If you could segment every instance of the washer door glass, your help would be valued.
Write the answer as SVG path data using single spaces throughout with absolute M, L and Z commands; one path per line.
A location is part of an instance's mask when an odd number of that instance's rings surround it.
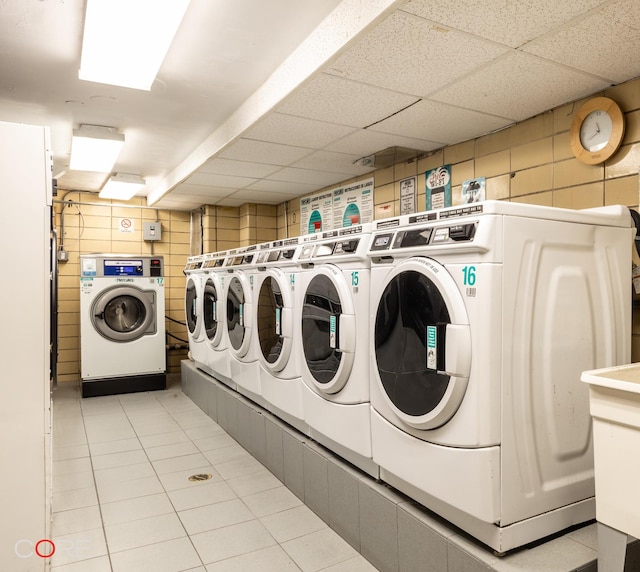
M 439 357 L 435 353 L 434 346 L 444 349 L 444 340 L 435 343 L 438 337 L 443 336 L 447 325 L 451 322 L 446 303 L 436 285 L 422 273 L 413 270 L 403 272 L 392 278 L 384 290 L 378 305 L 375 324 L 375 353 L 377 368 L 384 391 L 395 406 L 401 411 L 411 416 L 423 416 L 435 409 L 444 397 L 451 377 L 437 371 L 437 367 L 427 367 L 430 360 L 432 366 L 437 364 Z
M 230 282 L 227 294 L 227 328 L 230 343 L 235 350 L 241 350 L 245 336 L 245 318 L 244 314 L 245 296 L 241 282 L 237 277 L 233 277 Z
M 337 350 L 339 333 L 338 328 L 342 311 L 342 305 L 338 291 L 331 279 L 324 275 L 317 275 L 310 282 L 305 294 L 302 316 L 302 341 L 306 362 L 310 372 L 315 380 L 321 384 L 326 384 L 332 381 L 338 371 L 343 354 Z
M 262 284 L 259 291 L 257 316 L 258 322 L 258 333 L 260 346 L 262 354 L 266 361 L 270 364 L 274 364 L 280 357 L 283 349 L 282 312 L 284 307 L 282 291 L 278 282 L 274 277 L 270 276 L 263 280 Z
M 194 334 L 197 324 L 198 319 L 197 310 L 197 290 L 194 282 L 192 278 L 189 278 L 187 283 L 185 299 L 185 304 L 186 318 L 188 329 L 191 334 Z
M 155 292 L 151 291 L 145 291 L 133 286 L 120 287 L 116 286 L 106 291 L 95 300 L 92 309 L 92 321 L 97 331 L 104 337 L 110 340 L 120 342 L 129 342 L 137 339 L 147 334 L 154 334 L 156 330 L 156 324 L 154 312 Z
M 218 306 L 218 292 L 213 280 L 209 278 L 205 285 L 203 297 L 203 311 L 204 325 L 207 337 L 210 341 L 214 340 L 219 331 L 218 324 L 218 318 L 217 314 Z

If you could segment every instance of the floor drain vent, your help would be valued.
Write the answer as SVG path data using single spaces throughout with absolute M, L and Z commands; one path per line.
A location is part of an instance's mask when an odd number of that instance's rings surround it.
M 204 481 L 208 480 L 212 478 L 211 474 L 202 473 L 200 474 L 196 474 L 189 477 L 188 478 L 189 481 L 195 482 L 200 481 Z

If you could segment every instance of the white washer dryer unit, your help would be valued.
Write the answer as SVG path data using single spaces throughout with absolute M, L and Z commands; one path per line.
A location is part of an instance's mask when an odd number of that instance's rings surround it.
M 380 465 L 380 478 L 444 517 L 501 553 L 594 517 L 593 455 L 587 391 L 579 382 L 583 370 L 625 363 L 630 357 L 631 218 L 627 209 L 619 206 L 580 211 L 489 201 L 480 204 L 379 221 L 371 240 L 371 388 L 373 460 Z
M 370 428 L 368 330 L 369 300 L 369 261 L 366 255 L 370 237 L 371 225 L 360 225 L 323 233 L 315 242 L 304 245 L 299 258 L 303 270 L 299 275 L 298 287 L 302 293 L 297 313 L 301 334 L 301 360 L 303 411 L 312 437 L 366 472 L 377 477 L 379 469 L 372 461 Z
M 310 429 L 304 420 L 299 352 L 300 334 L 299 323 L 294 319 L 296 284 L 299 272 L 297 260 L 301 249 L 301 237 L 271 242 L 269 250 L 259 250 L 256 262 L 253 287 L 256 294 L 256 330 L 259 353 L 261 388 L 266 408 L 308 436 Z
M 190 256 L 183 271 L 186 277 L 185 296 L 185 311 L 189 348 L 189 355 L 197 367 L 201 369 L 205 366 L 207 353 L 206 338 L 206 334 L 203 325 L 202 303 L 203 297 L 203 272 L 202 267 L 204 260 L 204 255 Z
M 226 309 L 225 284 L 227 273 L 225 267 L 228 251 L 219 252 L 206 254 L 203 263 L 203 291 L 202 298 L 203 328 L 206 338 L 206 344 L 207 350 L 205 363 L 202 369 L 209 374 L 235 390 L 235 384 L 232 380 L 229 359 L 228 340 L 226 332 Z
M 260 382 L 259 365 L 254 334 L 256 326 L 255 303 L 252 285 L 253 279 L 253 267 L 256 257 L 257 245 L 249 247 L 230 251 L 226 264 L 227 274 L 225 287 L 226 307 L 226 330 L 229 342 L 229 361 L 231 376 L 238 392 L 248 397 L 257 403 L 263 404 Z
M 80 256 L 81 267 L 80 290 L 81 372 L 83 397 L 162 389 L 166 388 L 165 315 L 165 300 L 163 256 L 137 256 L 114 254 L 92 254 Z

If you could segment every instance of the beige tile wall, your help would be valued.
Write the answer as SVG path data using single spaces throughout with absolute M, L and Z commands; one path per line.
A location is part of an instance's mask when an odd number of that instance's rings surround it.
M 60 191 L 57 200 L 65 200 L 64 206 L 58 202 L 55 206 L 55 219 L 59 240 L 69 254 L 69 262 L 59 263 L 59 336 L 59 382 L 76 381 L 80 379 L 79 255 L 94 252 L 105 252 L 131 254 L 155 254 L 164 256 L 165 276 L 166 316 L 184 323 L 184 276 L 182 271 L 189 253 L 190 233 L 190 213 L 142 208 L 144 199 L 135 199 L 128 202 L 138 208 L 125 208 L 111 206 L 112 201 L 102 201 L 94 194 Z M 162 240 L 157 242 L 144 242 L 142 238 L 143 222 L 159 220 L 162 225 Z M 180 361 L 186 357 L 186 350 L 170 350 L 168 354 L 168 372 L 180 372 Z M 166 319 L 166 331 L 182 339 L 187 340 L 186 327 Z M 118 231 L 121 217 L 133 219 L 134 232 L 126 233 Z M 169 344 L 181 343 L 168 336 Z M 61 228 L 63 207 L 64 211 L 64 232 Z M 81 203 L 99 203 L 89 205 Z

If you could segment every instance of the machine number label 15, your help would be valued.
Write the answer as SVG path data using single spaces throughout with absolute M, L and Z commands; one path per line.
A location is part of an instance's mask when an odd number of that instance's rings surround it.
M 476 282 L 476 266 L 466 266 L 462 269 L 463 275 L 463 281 L 465 286 L 475 286 Z
M 351 272 L 351 282 L 353 287 L 357 287 L 359 283 L 359 273 L 358 271 L 355 271 Z

